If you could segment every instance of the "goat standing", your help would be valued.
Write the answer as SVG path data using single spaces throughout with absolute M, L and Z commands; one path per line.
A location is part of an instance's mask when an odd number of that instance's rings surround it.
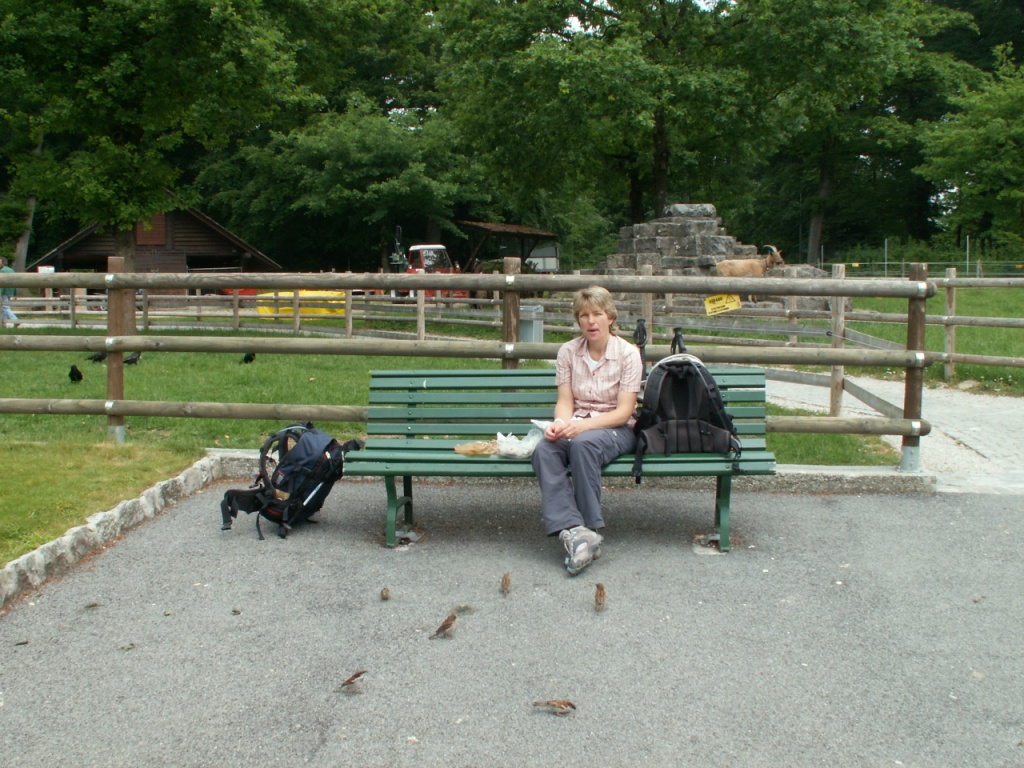
M 719 276 L 745 277 L 764 277 L 769 268 L 784 266 L 784 262 L 781 252 L 773 245 L 764 246 L 769 252 L 764 257 L 748 259 L 728 259 L 718 262 L 716 268 Z M 749 295 L 749 299 L 752 303 L 756 303 L 753 295 Z

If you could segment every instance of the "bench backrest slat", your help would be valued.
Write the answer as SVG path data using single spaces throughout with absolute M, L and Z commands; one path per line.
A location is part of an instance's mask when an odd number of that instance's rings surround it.
M 524 435 L 531 427 L 531 420 L 549 420 L 557 397 L 554 371 L 549 369 L 503 370 L 469 369 L 465 370 L 373 371 L 371 377 L 367 432 L 369 436 L 444 437 L 455 439 L 490 439 L 497 433 Z M 765 378 L 763 370 L 744 368 L 711 368 L 728 411 L 733 418 L 740 438 L 762 436 L 765 432 Z

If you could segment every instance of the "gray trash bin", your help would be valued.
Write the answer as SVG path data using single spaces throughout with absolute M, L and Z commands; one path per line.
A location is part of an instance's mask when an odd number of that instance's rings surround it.
M 525 343 L 543 343 L 544 339 L 543 316 L 543 306 L 539 305 L 520 305 L 519 341 Z

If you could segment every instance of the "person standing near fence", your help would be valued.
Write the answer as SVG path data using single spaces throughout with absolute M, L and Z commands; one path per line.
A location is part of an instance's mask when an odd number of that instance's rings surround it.
M 10 305 L 10 297 L 17 295 L 17 288 L 4 286 L 0 291 L 0 303 L 2 303 L 2 317 L 5 322 L 10 322 L 16 325 L 20 322 L 13 311 Z M 14 273 L 14 271 L 8 264 L 8 260 L 4 257 L 0 257 L 0 273 Z
M 558 535 L 568 554 L 565 561 L 568 572 L 575 576 L 598 557 L 603 536 L 599 532 L 605 525 L 601 508 L 601 468 L 621 455 L 635 450 L 636 440 L 632 427 L 635 421 L 635 409 L 643 371 L 639 349 L 617 335 L 617 312 L 610 293 L 604 287 L 592 286 L 576 292 L 573 303 L 573 313 L 583 335 L 562 345 L 556 359 L 557 398 L 553 421 L 544 432 L 544 439 L 535 450 L 532 461 L 542 494 L 542 510 L 545 532 L 549 536 Z

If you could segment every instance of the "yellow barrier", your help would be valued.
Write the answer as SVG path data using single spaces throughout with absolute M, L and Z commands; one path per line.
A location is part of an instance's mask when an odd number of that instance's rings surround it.
M 346 291 L 303 290 L 299 290 L 299 310 L 300 316 L 324 315 L 345 315 L 345 303 Z M 261 293 L 256 295 L 258 313 L 266 315 L 293 316 L 293 291 L 281 291 L 276 293 Z M 313 306 L 306 306 L 307 302 L 312 302 Z

